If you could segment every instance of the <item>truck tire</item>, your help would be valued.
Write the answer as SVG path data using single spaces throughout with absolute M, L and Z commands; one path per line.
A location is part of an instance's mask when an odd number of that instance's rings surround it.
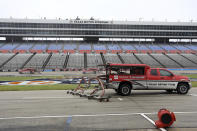
M 188 84 L 184 83 L 180 83 L 179 85 L 178 83 L 177 89 L 177 93 L 180 94 L 187 94 L 189 89 L 189 88 Z
M 118 89 L 118 93 L 123 96 L 129 96 L 131 93 L 131 86 L 128 84 L 125 84 L 121 85 Z

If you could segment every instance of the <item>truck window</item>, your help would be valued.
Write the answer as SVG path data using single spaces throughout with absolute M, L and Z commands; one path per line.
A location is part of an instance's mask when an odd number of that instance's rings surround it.
M 111 75 L 129 75 L 130 73 L 130 68 L 126 67 L 125 68 L 121 67 L 123 68 L 111 68 Z
M 145 70 L 144 72 L 145 68 L 146 67 L 132 67 L 130 73 L 131 71 L 131 75 L 144 75 L 144 74 Z
M 172 73 L 169 72 L 165 70 L 159 70 L 160 72 L 160 76 L 172 76 Z
M 158 75 L 157 70 L 158 69 L 151 69 L 151 73 L 150 71 L 151 75 L 156 76 Z

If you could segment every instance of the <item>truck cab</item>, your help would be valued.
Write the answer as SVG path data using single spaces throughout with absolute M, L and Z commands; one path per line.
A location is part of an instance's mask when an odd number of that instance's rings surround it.
M 111 64 L 111 63 L 106 65 L 106 84 L 107 88 L 113 88 L 119 94 L 125 96 L 130 95 L 132 89 L 133 90 L 166 90 L 167 92 L 171 92 L 175 91 L 179 94 L 186 94 L 189 90 L 191 88 L 191 84 L 189 78 L 184 76 L 179 76 L 174 74 L 166 69 L 162 68 L 149 68 L 151 67 L 145 64 Z

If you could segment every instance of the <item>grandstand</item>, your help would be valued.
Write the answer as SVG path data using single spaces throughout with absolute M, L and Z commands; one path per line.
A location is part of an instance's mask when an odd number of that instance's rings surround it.
M 113 21 L 87 20 L 73 19 L 69 20 L 23 19 L 0 19 L 0 36 L 6 39 L 0 41 L 0 71 L 17 71 L 24 68 L 34 68 L 41 71 L 56 71 L 77 70 L 81 70 L 89 68 L 95 68 L 102 69 L 102 67 L 97 65 L 104 65 L 107 63 L 130 63 L 137 64 L 142 63 L 150 65 L 152 67 L 175 68 L 197 68 L 197 43 L 193 40 L 197 39 L 197 23 L 177 22 L 144 22 L 122 21 Z M 189 41 L 172 42 L 171 39 L 178 39 L 176 40 L 188 39 Z M 33 38 L 42 38 L 37 41 Z M 47 38 L 53 38 L 53 40 L 47 40 Z

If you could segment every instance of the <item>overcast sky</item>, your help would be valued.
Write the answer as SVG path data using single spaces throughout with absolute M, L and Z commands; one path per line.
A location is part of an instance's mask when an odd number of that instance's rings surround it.
M 139 20 L 139 18 L 143 18 L 144 21 L 151 21 L 152 19 L 155 21 L 165 21 L 166 19 L 169 21 L 190 21 L 191 19 L 197 23 L 197 0 L 0 0 L 0 18 L 10 18 L 10 16 L 14 18 L 41 18 L 45 17 L 48 19 L 62 18 L 63 19 L 70 18 L 74 19 L 78 16 L 81 18 L 88 19 L 92 17 L 102 20 L 135 20 Z

